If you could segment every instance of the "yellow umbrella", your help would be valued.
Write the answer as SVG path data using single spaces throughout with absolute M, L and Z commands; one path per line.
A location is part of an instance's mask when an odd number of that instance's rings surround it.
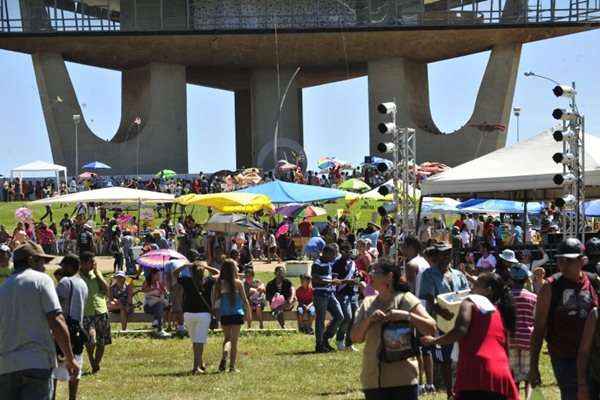
M 260 194 L 233 192 L 227 192 L 225 193 L 218 193 L 202 195 L 190 195 L 182 196 L 176 199 L 177 202 L 185 206 L 190 205 L 199 205 L 213 208 L 222 213 L 253 213 L 261 210 L 272 211 L 274 208 L 268 196 Z
M 343 182 L 339 185 L 339 189 L 355 191 L 359 192 L 363 192 L 371 189 L 371 187 L 363 181 L 354 177 Z

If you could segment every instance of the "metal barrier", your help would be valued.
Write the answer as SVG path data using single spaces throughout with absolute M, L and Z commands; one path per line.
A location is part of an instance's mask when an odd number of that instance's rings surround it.
M 0 32 L 74 32 L 151 31 L 254 31 L 280 29 L 303 30 L 393 28 L 399 27 L 456 26 L 519 24 L 529 25 L 534 24 L 591 23 L 600 22 L 600 0 L 351 0 L 84 0 L 80 1 L 64 0 L 0 0 Z

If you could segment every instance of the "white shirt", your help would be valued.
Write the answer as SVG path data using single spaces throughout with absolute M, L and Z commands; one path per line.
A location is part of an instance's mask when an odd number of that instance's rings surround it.
M 483 257 L 483 255 L 477 262 L 476 267 L 479 268 L 488 270 L 489 269 L 493 269 L 496 267 L 497 261 L 494 255 L 490 254 L 489 253 L 487 257 Z
M 475 231 L 477 228 L 477 222 L 472 218 L 470 218 L 466 220 L 465 223 L 469 232 L 475 232 Z
M 465 231 L 462 231 L 460 235 L 463 246 L 467 247 L 470 245 L 470 241 L 471 237 L 469 232 Z
M 417 266 L 418 272 L 415 281 L 415 297 L 419 298 L 422 273 L 430 267 L 430 266 L 426 259 L 419 255 L 415 256 L 417 257 L 412 258 L 409 262 Z

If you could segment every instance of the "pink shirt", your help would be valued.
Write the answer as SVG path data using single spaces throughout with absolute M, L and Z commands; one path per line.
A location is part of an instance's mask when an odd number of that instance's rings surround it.
M 537 299 L 536 295 L 525 289 L 513 289 L 512 292 L 513 300 L 516 310 L 516 327 L 514 336 L 510 339 L 510 347 L 526 350 L 530 350 L 530 344 L 535 320 L 534 316 Z

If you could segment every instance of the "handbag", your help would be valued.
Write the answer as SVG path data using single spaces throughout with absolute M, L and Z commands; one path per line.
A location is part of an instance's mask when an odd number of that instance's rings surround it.
M 89 335 L 83 328 L 80 321 L 75 319 L 70 316 L 72 303 L 73 287 L 73 282 L 69 279 L 70 285 L 69 304 L 68 309 L 69 315 L 65 317 L 67 326 L 69 332 L 71 348 L 74 355 L 81 355 L 86 344 L 89 340 Z M 56 347 L 57 358 L 60 360 L 64 360 L 64 355 L 58 344 L 55 343 Z
M 382 363 L 391 363 L 405 360 L 414 357 L 418 354 L 418 341 L 415 335 L 415 330 L 410 325 L 409 321 L 393 321 L 382 324 L 381 331 L 381 342 L 379 354 L 379 361 Z M 398 309 L 399 305 L 395 303 L 393 309 Z M 403 295 L 399 303 L 404 301 L 405 295 Z

